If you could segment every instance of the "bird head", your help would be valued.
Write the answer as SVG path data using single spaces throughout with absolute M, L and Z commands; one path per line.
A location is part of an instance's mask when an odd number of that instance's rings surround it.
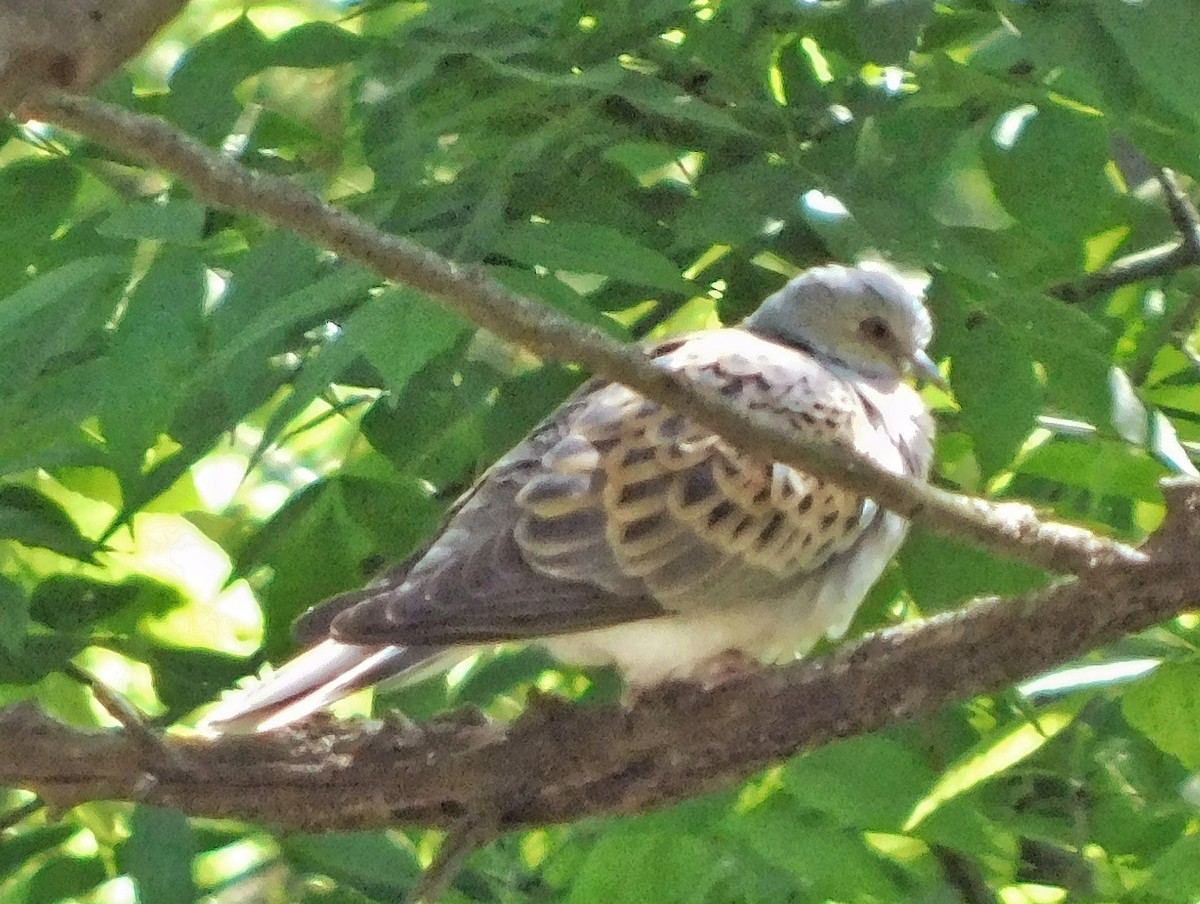
M 800 346 L 869 378 L 899 378 L 910 372 L 941 387 L 945 384 L 926 349 L 932 335 L 932 322 L 920 296 L 902 283 L 897 277 L 882 269 L 829 265 L 806 270 L 766 299 L 745 321 L 746 328 L 783 343 Z

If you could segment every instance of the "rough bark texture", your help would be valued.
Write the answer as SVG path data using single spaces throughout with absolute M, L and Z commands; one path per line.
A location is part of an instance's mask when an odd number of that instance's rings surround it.
M 476 716 L 450 715 L 422 725 L 341 724 L 321 718 L 301 730 L 220 739 L 166 738 L 158 747 L 127 731 L 86 732 L 51 721 L 28 704 L 0 712 L 0 784 L 29 788 L 59 807 L 94 799 L 136 800 L 179 808 L 194 815 L 243 818 L 282 827 L 310 830 L 359 830 L 403 823 L 448 827 L 468 818 L 504 829 L 578 819 L 588 815 L 639 812 L 723 787 L 797 752 L 933 711 L 950 701 L 998 689 L 1174 615 L 1194 604 L 1200 580 L 1200 483 L 1179 481 L 1167 487 L 1170 518 L 1146 546 L 1147 560 L 1108 565 L 1077 579 L 1015 598 L 984 600 L 965 610 L 870 636 L 826 657 L 740 675 L 710 689 L 678 684 L 643 697 L 631 708 L 541 705 L 511 725 L 483 724 Z
M 140 50 L 153 34 L 183 8 L 187 0 L 0 0 L 0 111 L 13 109 L 38 90 L 48 88 L 84 90 L 100 82 Z

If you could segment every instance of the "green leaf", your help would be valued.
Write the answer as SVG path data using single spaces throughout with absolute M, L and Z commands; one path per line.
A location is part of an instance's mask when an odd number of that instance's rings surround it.
M 1022 723 L 997 730 L 984 737 L 965 754 L 961 756 L 944 771 L 924 798 L 917 803 L 903 826 L 905 832 L 912 831 L 944 804 L 992 779 L 1038 751 L 1057 734 L 1073 722 L 1082 706 L 1082 701 L 1073 701 L 1036 712 L 1036 723 Z
M 319 22 L 309 22 L 288 30 L 276 39 L 273 46 L 273 65 L 303 68 L 324 68 L 354 61 L 360 57 L 371 45 L 359 35 L 331 23 Z
M 1121 697 L 1122 711 L 1129 724 L 1149 738 L 1158 748 L 1178 759 L 1190 770 L 1200 770 L 1200 665 L 1193 662 L 1166 662 L 1152 674 L 1126 690 Z
M 29 601 L 23 589 L 16 583 L 0 574 L 0 649 L 12 656 L 19 656 L 22 652 L 29 620 Z
M 59 573 L 50 575 L 33 590 L 29 613 L 33 619 L 48 627 L 65 632 L 75 632 L 87 630 L 102 622 L 109 622 L 129 609 L 135 618 L 142 615 L 162 615 L 184 603 L 184 598 L 176 588 L 143 575 L 134 575 L 118 583 L 112 583 L 80 575 Z
M 995 186 L 998 200 L 1025 230 L 1033 231 L 1049 242 L 1080 243 L 1104 221 L 1115 194 L 1104 170 L 1110 155 L 1108 135 L 1100 118 L 1048 105 L 1030 110 L 1011 147 L 1000 147 L 991 135 L 984 141 L 983 160 Z
M 192 861 L 197 851 L 196 839 L 184 814 L 176 810 L 139 805 L 134 810 L 129 826 L 131 835 L 119 848 L 119 865 L 135 881 L 138 892 L 138 904 L 182 904 L 196 899 L 197 891 L 192 876 Z
M 155 642 L 143 647 L 128 650 L 131 654 L 151 666 L 155 690 L 159 698 L 172 712 L 181 713 L 189 711 L 202 703 L 212 700 L 223 690 L 254 669 L 254 662 L 249 659 L 198 648 L 174 647 Z
M 754 854 L 796 880 L 805 900 L 900 902 L 906 900 L 889 875 L 882 859 L 865 844 L 861 832 L 844 829 L 829 820 L 800 809 L 778 793 L 759 806 L 727 822 L 727 831 L 746 844 Z
M 238 327 L 209 359 L 195 378 L 195 382 L 218 380 L 244 355 L 266 356 L 277 353 L 281 338 L 296 329 L 316 326 L 326 317 L 365 300 L 368 290 L 378 283 L 378 278 L 366 271 L 355 267 L 340 267 L 334 272 L 283 296 L 269 294 L 269 283 L 249 292 L 251 296 L 270 301 L 265 307 L 259 307 L 254 318 L 238 323 Z
M 57 302 L 73 301 L 81 288 L 123 271 L 124 262 L 115 257 L 99 257 L 73 261 L 38 277 L 0 302 L 0 342 L 6 341 L 16 333 L 21 326 Z
M 0 539 L 12 539 L 25 545 L 48 549 L 69 557 L 88 562 L 92 560 L 95 545 L 81 534 L 78 527 L 61 505 L 31 487 L 20 484 L 0 485 Z
M 917 526 L 912 529 L 899 557 L 909 591 L 924 611 L 933 612 L 958 604 L 985 593 L 1006 595 L 1020 593 L 1040 585 L 1045 581 L 1045 574 L 1027 565 L 1007 560 Z
M 0 880 L 19 870 L 39 855 L 59 846 L 78 832 L 77 826 L 60 823 L 31 829 L 14 836 L 6 835 L 0 847 Z
M 22 904 L 57 904 L 65 899 L 75 899 L 85 895 L 108 878 L 104 864 L 97 856 L 81 857 L 67 855 L 53 858 L 38 870 L 31 879 Z
M 274 443 L 293 420 L 304 412 L 313 401 L 324 394 L 332 383 L 345 371 L 358 356 L 358 349 L 343 339 L 336 339 L 326 343 L 305 361 L 297 377 L 293 380 L 290 394 L 272 412 L 253 455 L 253 461 L 258 462 L 267 449 Z
M 652 76 L 630 72 L 626 72 L 614 91 L 636 107 L 675 122 L 721 132 L 744 135 L 749 133 L 727 110 L 707 103 L 699 97 L 681 92 L 674 86 Z
M 549 269 L 606 275 L 627 282 L 673 292 L 688 292 L 691 286 L 682 276 L 679 267 L 663 254 L 645 246 L 612 227 L 581 223 L 559 222 L 545 224 L 525 222 L 511 224 L 501 233 L 493 238 L 493 249 L 529 266 L 543 266 Z
M 146 453 L 167 430 L 173 413 L 179 402 L 184 376 L 192 371 L 198 359 L 202 324 L 202 309 L 207 286 L 204 262 L 191 251 L 168 248 L 159 254 L 133 293 L 110 348 L 111 367 L 105 382 L 105 397 L 99 418 L 116 473 L 127 493 L 133 493 L 141 481 Z
M 469 325 L 458 315 L 411 290 L 403 288 L 392 288 L 363 305 L 350 317 L 344 328 L 343 340 L 359 350 L 383 377 L 386 388 L 393 393 L 401 390 L 409 379 L 439 354 L 452 346 Z
M 290 499 L 271 519 L 242 553 L 238 563 L 239 572 L 244 573 L 250 568 L 267 566 L 274 577 L 260 590 L 265 620 L 264 653 L 268 658 L 292 652 L 289 625 L 307 607 L 339 592 L 360 586 L 368 576 L 364 565 L 376 551 L 373 539 L 365 526 L 354 520 L 336 480 L 323 480 L 309 485 Z
M 651 184 L 650 177 L 658 171 L 678 166 L 679 160 L 684 153 L 680 148 L 659 142 L 629 141 L 614 145 L 604 151 L 603 158 L 619 166 L 631 175 L 642 185 Z M 675 172 L 677 177 L 682 174 Z
M 421 867 L 413 853 L 392 840 L 387 832 L 365 833 L 333 833 L 318 835 L 291 834 L 282 839 L 282 846 L 290 862 L 304 871 L 324 874 L 377 900 L 397 900 L 415 885 L 421 873 Z
M 112 213 L 96 227 L 99 233 L 111 237 L 161 241 L 179 245 L 194 245 L 201 240 L 207 211 L 203 204 L 189 199 L 170 199 L 164 202 L 150 201 L 134 202 Z
M 542 301 L 579 321 L 598 327 L 613 336 L 624 339 L 629 339 L 628 331 L 613 319 L 597 311 L 585 297 L 552 275 L 540 275 L 534 271 L 508 267 L 491 266 L 487 268 L 489 274 L 511 291 Z
M 814 751 L 791 762 L 784 770 L 784 786 L 793 797 L 807 806 L 825 813 L 847 825 L 880 832 L 897 832 L 917 801 L 935 778 L 934 772 L 913 749 L 884 737 L 869 736 L 843 741 Z
M 703 839 L 680 833 L 669 833 L 640 830 L 636 824 L 627 827 L 615 827 L 600 837 L 592 846 L 575 876 L 566 899 L 567 904 L 642 904 L 648 902 L 671 904 L 702 901 L 717 877 L 716 850 L 712 844 Z
M 1185 4 L 1155 3 L 1144 5 L 1112 0 L 1099 0 L 1094 4 L 1095 16 L 1119 46 L 1129 66 L 1154 93 L 1181 114 L 1196 122 L 1200 120 L 1194 99 L 1200 94 L 1200 66 L 1194 52 L 1197 31 L 1194 11 Z
M 0 646 L 0 684 L 28 685 L 36 683 L 50 673 L 60 668 L 64 663 L 83 649 L 85 642 L 82 638 L 63 635 L 30 634 L 26 636 L 25 642 L 16 654 Z
M 1029 353 L 1010 338 L 994 317 L 984 317 L 972 327 L 970 319 L 954 343 L 951 382 L 960 405 L 963 426 L 971 437 L 982 475 L 986 479 L 1008 466 L 1034 427 L 1041 407 L 1041 391 Z
M 5 252 L 0 258 L 0 295 L 12 291 L 25 281 L 25 271 L 38 249 L 60 227 L 67 216 L 80 184 L 80 170 L 63 156 L 47 159 L 20 159 L 0 168 L 0 209 L 11 213 L 0 219 L 0 246 Z
M 1068 439 L 1050 441 L 1035 449 L 1022 459 L 1017 468 L 1019 473 L 1050 479 L 1068 486 L 1078 487 L 1100 495 L 1110 495 L 1161 504 L 1162 496 L 1159 481 L 1167 475 L 1167 469 L 1143 452 L 1125 443 L 1107 440 L 1090 439 L 1086 442 Z
M 243 16 L 192 45 L 171 75 L 170 92 L 166 98 L 166 113 L 183 131 L 197 136 L 206 143 L 214 144 L 230 133 L 242 109 L 234 96 L 234 89 L 244 80 L 272 63 L 272 46 L 247 17 Z
M 1145 882 L 1138 887 L 1138 891 L 1153 894 L 1168 902 L 1178 902 L 1194 900 L 1200 895 L 1200 835 L 1192 834 L 1181 838 L 1164 851 L 1155 861 Z

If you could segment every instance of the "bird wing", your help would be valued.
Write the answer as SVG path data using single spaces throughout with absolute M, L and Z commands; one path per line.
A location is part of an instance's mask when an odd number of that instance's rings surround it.
M 708 606 L 733 606 L 742 594 L 783 596 L 830 559 L 849 550 L 879 514 L 871 500 L 794 469 L 755 459 L 724 439 L 619 384 L 595 381 L 586 385 L 518 447 L 502 459 L 460 503 L 422 556 L 377 584 L 330 604 L 342 610 L 330 621 L 333 638 L 346 643 L 445 646 L 571 633 Z M 875 453 L 878 432 L 854 387 L 807 354 L 735 329 L 702 333 L 660 346 L 654 357 L 661 365 L 713 387 L 747 407 L 779 416 L 802 432 Z

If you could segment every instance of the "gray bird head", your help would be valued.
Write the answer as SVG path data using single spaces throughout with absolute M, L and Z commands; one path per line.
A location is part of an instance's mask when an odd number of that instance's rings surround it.
M 931 319 L 919 296 L 886 271 L 836 265 L 830 265 L 806 270 L 768 298 L 745 321 L 746 328 L 782 342 L 807 348 L 820 356 L 840 363 L 867 377 L 899 378 L 910 371 L 935 384 L 943 385 L 936 366 L 925 351 L 933 333 Z

